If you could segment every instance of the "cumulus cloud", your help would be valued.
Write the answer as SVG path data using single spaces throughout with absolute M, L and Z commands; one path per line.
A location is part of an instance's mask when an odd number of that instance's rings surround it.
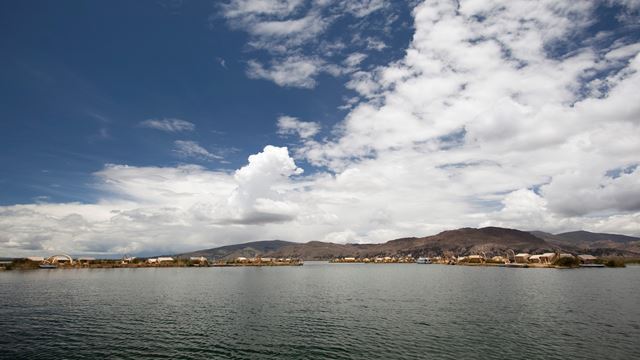
M 195 125 L 193 123 L 180 119 L 170 118 L 168 119 L 149 119 L 141 122 L 140 125 L 141 127 L 150 128 L 167 132 L 175 132 L 192 131 L 195 129 Z
M 288 148 L 280 148 L 268 145 L 264 148 L 263 152 L 249 156 L 249 164 L 237 170 L 233 176 L 238 185 L 228 201 L 231 209 L 235 209 L 235 213 L 231 222 L 250 223 L 257 223 L 286 221 L 294 218 L 298 209 L 296 204 L 286 201 L 281 194 L 288 183 L 290 177 L 301 174 L 303 170 L 297 167 L 288 152 Z
M 208 244 L 232 243 L 247 237 L 260 237 L 262 231 L 253 227 L 279 224 L 294 220 L 300 210 L 297 204 L 289 199 L 288 191 L 294 191 L 290 178 L 303 173 L 289 156 L 287 148 L 268 146 L 260 153 L 250 156 L 248 164 L 233 173 L 207 170 L 201 166 L 188 165 L 172 168 L 108 165 L 95 175 L 97 180 L 96 187 L 105 195 L 95 204 L 70 203 L 17 205 L 0 207 L 0 249 L 17 255 L 24 254 L 62 251 L 72 253 L 116 254 L 142 252 L 153 253 L 177 251 L 187 248 L 195 248 Z
M 206 160 L 218 160 L 223 159 L 223 157 L 212 153 L 194 141 L 184 140 L 176 140 L 174 143 L 174 153 L 183 158 L 188 158 Z
M 310 138 L 314 136 L 319 132 L 321 128 L 320 124 L 313 122 L 309 122 L 301 121 L 295 117 L 287 116 L 282 116 L 278 118 L 277 124 L 278 130 L 278 134 L 283 135 L 290 135 L 294 134 L 298 136 L 303 139 Z

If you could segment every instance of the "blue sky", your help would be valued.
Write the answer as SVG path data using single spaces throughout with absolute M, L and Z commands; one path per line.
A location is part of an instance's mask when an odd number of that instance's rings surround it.
M 640 84 L 640 1 L 610 0 L 559 3 L 555 1 L 448 0 L 391 2 L 368 0 L 86 1 L 28 1 L 5 1 L 0 4 L 0 185 L 0 253 L 9 255 L 64 251 L 72 253 L 107 254 L 180 251 L 271 238 L 299 241 L 378 242 L 400 237 L 428 235 L 460 226 L 500 226 L 557 232 L 581 229 L 640 235 L 640 106 L 637 101 Z
M 0 95 L 5 103 L 0 110 L 2 151 L 0 157 L 2 192 L 0 204 L 29 203 L 45 195 L 49 201 L 95 201 L 96 195 L 91 174 L 109 163 L 139 166 L 171 166 L 186 162 L 197 163 L 210 168 L 235 169 L 246 161 L 247 156 L 270 144 L 287 142 L 276 134 L 275 119 L 285 114 L 332 125 L 341 120 L 345 112 L 337 108 L 354 92 L 344 87 L 345 76 L 319 75 L 315 88 L 282 87 L 268 80 L 252 79 L 246 76 L 247 62 L 253 59 L 266 60 L 270 55 L 247 47 L 248 35 L 240 30 L 230 28 L 221 14 L 220 3 L 205 1 L 154 1 L 76 2 L 53 3 L 49 1 L 8 1 L 2 3 L 0 50 L 5 55 L 0 60 Z M 394 6 L 394 13 L 401 17 L 396 22 L 397 29 L 383 35 L 389 46 L 366 63 L 381 64 L 402 57 L 411 35 L 409 5 Z M 220 154 L 225 159 L 216 161 L 180 157 L 172 150 L 175 139 L 195 141 L 212 153 Z M 149 119 L 179 119 L 193 123 L 196 130 L 186 133 L 168 133 L 140 127 L 140 122 Z M 327 33 L 328 38 L 340 38 L 352 19 L 344 19 Z M 366 28 L 374 34 L 382 32 Z

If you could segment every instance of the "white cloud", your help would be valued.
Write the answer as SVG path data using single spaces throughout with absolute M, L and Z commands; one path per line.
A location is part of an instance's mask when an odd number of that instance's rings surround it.
M 342 2 L 344 9 L 357 17 L 363 17 L 368 15 L 383 8 L 385 4 L 383 0 L 350 0 Z
M 314 78 L 321 70 L 322 63 L 319 59 L 296 57 L 284 58 L 281 62 L 272 62 L 271 67 L 265 67 L 261 64 L 255 61 L 249 61 L 248 65 L 247 74 L 250 78 L 259 79 L 265 79 L 270 80 L 281 86 L 287 86 L 305 88 L 313 88 L 316 83 Z
M 278 118 L 277 124 L 278 130 L 278 134 L 283 135 L 290 135 L 295 134 L 304 139 L 311 138 L 319 132 L 321 128 L 320 124 L 313 122 L 309 122 L 301 121 L 294 117 L 288 116 L 282 116 Z
M 249 163 L 234 173 L 211 171 L 198 166 L 190 165 L 175 168 L 139 167 L 120 165 L 108 165 L 95 175 L 98 180 L 96 186 L 105 196 L 95 204 L 82 204 L 78 203 L 17 205 L 0 207 L 0 249 L 15 255 L 64 251 L 71 253 L 119 254 L 144 251 L 154 253 L 177 251 L 187 248 L 197 248 L 205 244 L 232 243 L 246 237 L 271 236 L 261 227 L 294 221 L 299 211 L 299 206 L 284 194 L 292 189 L 290 177 L 303 173 L 289 156 L 286 148 L 267 146 L 262 152 L 249 157 Z
M 170 118 L 168 119 L 151 119 L 143 121 L 140 124 L 141 127 L 151 128 L 167 132 L 173 132 L 192 131 L 195 129 L 195 125 L 193 123 L 180 119 Z
M 360 33 L 379 33 L 383 36 L 389 36 L 389 27 L 398 18 L 393 13 L 398 9 L 380 0 L 327 0 L 306 2 L 298 1 L 233 0 L 220 6 L 220 14 L 231 28 L 246 32 L 249 36 L 247 44 L 249 49 L 264 51 L 273 57 L 269 61 L 253 59 L 248 61 L 247 75 L 252 78 L 257 78 L 270 80 L 281 86 L 292 86 L 312 89 L 316 84 L 316 77 L 323 72 L 338 76 L 354 71 L 367 54 L 351 54 L 344 65 L 331 58 L 341 55 L 347 50 L 344 44 L 348 37 L 362 41 L 351 41 L 350 50 L 357 46 L 364 51 L 380 51 L 386 47 L 383 41 L 372 36 L 364 37 Z M 350 34 L 327 34 L 334 24 L 344 17 L 358 19 L 358 26 L 349 29 Z M 381 13 L 387 24 L 381 29 L 378 23 L 370 23 L 365 19 L 375 13 Z M 293 79 L 289 80 L 287 74 L 290 70 Z M 268 67 L 263 64 L 270 63 Z
M 354 67 L 359 65 L 363 60 L 367 58 L 367 55 L 363 53 L 356 52 L 351 54 L 344 60 L 344 64 L 349 67 Z
M 173 151 L 179 156 L 185 158 L 192 158 L 204 160 L 219 160 L 223 158 L 218 155 L 212 153 L 194 141 L 181 140 L 177 140 L 173 143 L 175 147 Z

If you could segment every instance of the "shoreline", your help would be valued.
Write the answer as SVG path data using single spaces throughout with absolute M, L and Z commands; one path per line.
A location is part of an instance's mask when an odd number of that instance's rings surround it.
M 50 270 L 70 270 L 93 269 L 137 269 L 160 268 L 210 268 L 231 267 L 235 268 L 240 267 L 295 267 L 304 265 L 303 261 L 292 263 L 212 263 L 207 265 L 167 264 L 113 264 L 77 265 L 63 265 L 47 268 L 42 268 L 37 265 L 25 266 L 9 268 L 0 267 L 0 271 L 13 271 Z M 341 262 L 339 263 L 326 260 L 310 260 L 310 262 L 316 262 L 337 265 L 353 264 L 366 265 L 423 265 L 481 267 L 532 269 L 571 269 L 594 268 L 613 268 L 602 264 L 594 265 L 571 266 L 573 267 L 548 264 L 519 264 L 471 263 L 448 264 L 442 263 L 423 264 L 402 262 L 389 263 Z

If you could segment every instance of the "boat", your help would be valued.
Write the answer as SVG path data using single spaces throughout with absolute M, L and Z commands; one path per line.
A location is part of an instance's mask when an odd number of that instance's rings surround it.
M 528 264 L 524 263 L 505 263 L 504 267 L 519 268 L 527 268 L 528 266 Z
M 590 263 L 588 264 L 580 264 L 580 267 L 587 268 L 602 268 L 606 266 L 604 264 L 600 264 Z
M 39 268 L 44 269 L 56 269 L 57 267 L 56 265 L 50 264 L 41 264 L 40 263 Z
M 430 259 L 426 257 L 419 257 L 416 262 L 418 264 L 430 264 L 432 263 L 431 259 Z

